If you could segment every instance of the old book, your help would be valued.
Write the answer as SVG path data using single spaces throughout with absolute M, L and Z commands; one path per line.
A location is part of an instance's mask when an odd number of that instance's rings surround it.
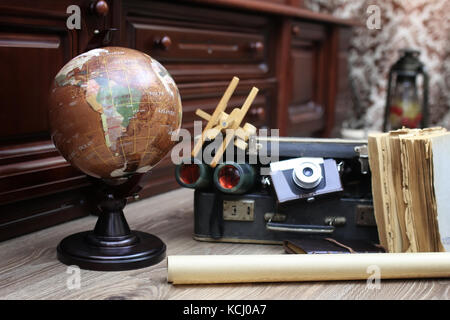
M 369 158 L 372 175 L 372 186 L 375 214 L 379 232 L 380 243 L 390 252 L 417 252 L 450 251 L 450 199 L 446 191 L 450 186 L 450 170 L 445 170 L 445 164 L 450 162 L 450 133 L 441 128 L 420 129 L 403 129 L 386 133 L 374 134 L 369 137 Z

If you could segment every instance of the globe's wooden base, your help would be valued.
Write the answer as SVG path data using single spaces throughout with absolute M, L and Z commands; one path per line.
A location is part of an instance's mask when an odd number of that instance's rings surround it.
M 63 263 L 69 265 L 76 265 L 83 269 L 105 271 L 118 271 L 142 268 L 156 264 L 164 259 L 166 250 L 165 244 L 156 236 L 141 231 L 131 231 L 125 218 L 123 210 L 126 204 L 126 197 L 136 191 L 140 177 L 135 175 L 124 183 L 116 185 L 108 185 L 101 181 L 94 182 L 100 195 L 99 205 L 100 215 L 93 231 L 87 231 L 71 235 L 62 240 L 57 248 L 58 259 Z
M 61 241 L 57 248 L 57 252 L 58 260 L 67 265 L 77 265 L 82 269 L 104 271 L 119 271 L 135 269 L 151 266 L 160 262 L 165 258 L 166 246 L 158 237 L 147 233 L 136 231 L 131 231 L 131 236 L 135 239 L 133 244 L 124 244 L 124 239 L 118 238 L 114 241 L 109 238 L 108 245 L 94 244 L 90 238 L 94 236 L 93 230 L 74 234 L 67 237 Z

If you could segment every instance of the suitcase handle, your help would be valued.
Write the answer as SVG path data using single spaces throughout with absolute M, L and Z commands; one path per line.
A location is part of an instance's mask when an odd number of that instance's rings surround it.
M 273 223 L 270 218 L 266 225 L 266 229 L 273 231 L 290 232 L 294 232 L 308 234 L 329 234 L 333 233 L 335 228 L 334 226 L 320 225 L 298 225 L 279 223 Z

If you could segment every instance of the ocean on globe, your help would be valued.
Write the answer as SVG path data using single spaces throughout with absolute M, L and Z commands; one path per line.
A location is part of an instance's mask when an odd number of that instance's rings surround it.
M 88 175 L 98 178 L 109 179 L 124 177 L 137 173 L 143 173 L 151 169 L 165 156 L 175 143 L 171 138 L 171 134 L 181 127 L 182 107 L 178 89 L 174 81 L 165 68 L 157 61 L 148 55 L 133 49 L 118 47 L 106 47 L 89 51 L 70 60 L 59 72 L 56 76 L 51 90 L 49 106 L 49 120 L 52 139 L 56 147 L 67 161 Z

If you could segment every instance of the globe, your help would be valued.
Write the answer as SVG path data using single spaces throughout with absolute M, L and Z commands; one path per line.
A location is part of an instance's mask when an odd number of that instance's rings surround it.
M 182 117 L 182 106 L 178 89 L 174 81 L 165 68 L 156 60 L 144 53 L 131 49 L 119 47 L 106 47 L 89 51 L 70 60 L 57 74 L 51 89 L 49 107 L 49 123 L 53 142 L 64 158 L 74 166 L 88 175 L 103 179 L 111 179 L 127 177 L 137 173 L 147 172 L 163 158 L 175 143 L 171 138 L 171 133 L 180 128 Z

